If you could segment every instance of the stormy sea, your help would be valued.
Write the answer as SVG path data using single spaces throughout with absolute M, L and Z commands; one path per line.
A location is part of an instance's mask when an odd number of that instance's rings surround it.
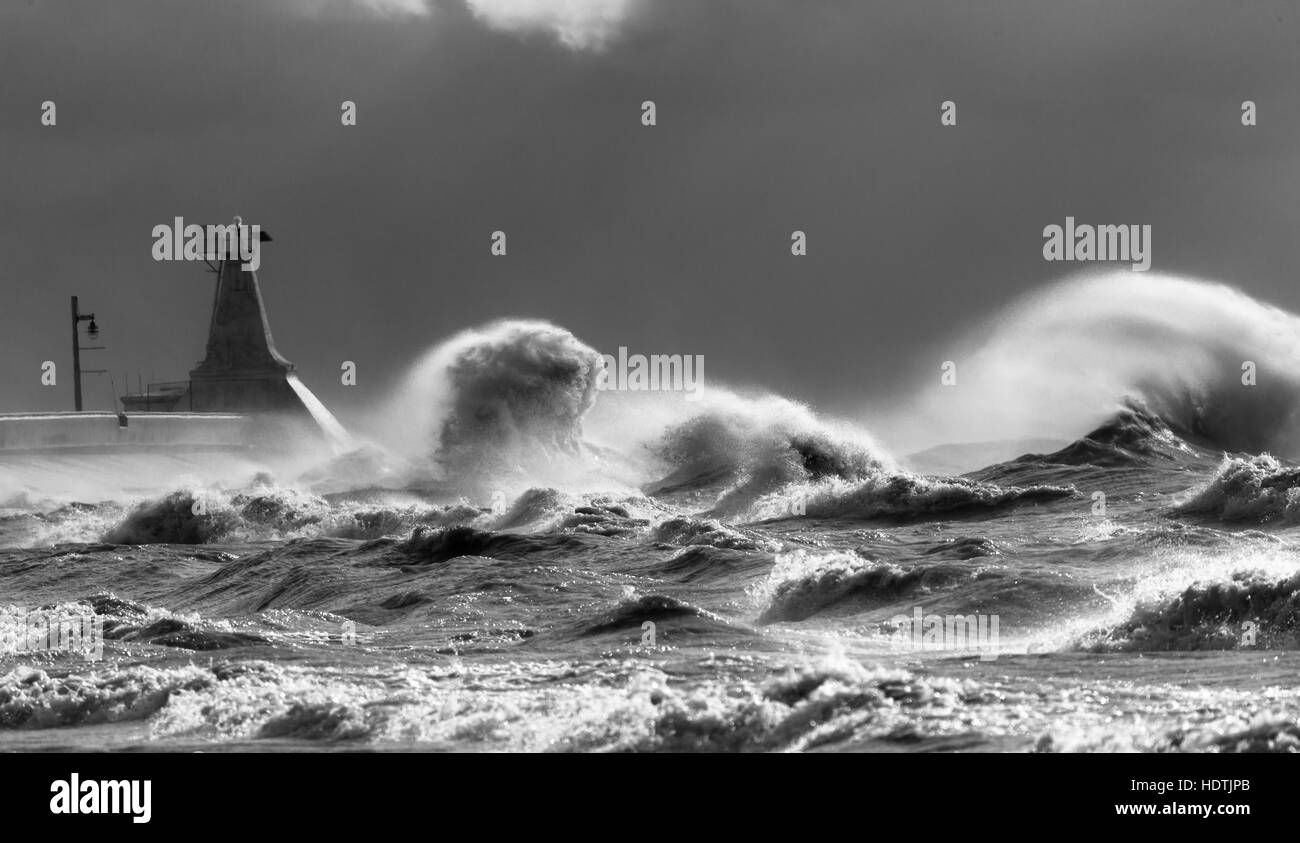
M 394 392 L 392 405 L 352 428 L 356 442 L 337 453 L 232 454 L 7 454 L 0 463 L 0 749 L 600 751 L 1295 751 L 1300 748 L 1300 426 L 1300 319 L 1212 281 L 1128 274 L 1075 278 L 1018 303 L 935 358 L 932 388 L 858 413 L 824 413 L 790 398 L 706 380 L 700 392 L 601 389 L 602 355 L 557 323 L 506 319 L 436 343 Z M 85 619 L 81 648 L 32 645 L 33 618 Z M 926 447 L 894 448 L 901 431 L 925 437 Z

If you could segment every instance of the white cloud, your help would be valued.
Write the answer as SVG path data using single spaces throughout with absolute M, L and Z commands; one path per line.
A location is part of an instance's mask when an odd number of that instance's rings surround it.
M 292 0 L 291 4 L 298 12 L 310 15 L 319 15 L 329 13 L 344 12 L 353 9 L 393 16 L 427 16 L 431 10 L 429 0 Z
M 429 13 L 429 7 L 426 0 L 359 0 L 361 4 L 382 13 L 397 14 L 425 15 Z
M 491 28 L 517 33 L 544 32 L 550 34 L 566 47 L 581 50 L 598 50 L 604 47 L 619 31 L 641 4 L 642 0 L 465 0 L 474 16 Z
M 519 34 L 542 33 L 551 36 L 568 49 L 599 51 L 617 37 L 631 18 L 649 0 L 463 0 L 476 20 L 491 29 Z M 356 13 L 376 14 L 391 17 L 422 17 L 430 15 L 440 0 L 285 0 L 287 7 L 311 16 Z

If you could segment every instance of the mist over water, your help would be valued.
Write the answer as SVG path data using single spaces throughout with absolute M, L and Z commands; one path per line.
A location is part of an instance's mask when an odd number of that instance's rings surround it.
M 392 399 L 387 420 L 374 431 L 375 440 L 412 461 L 415 471 L 470 494 L 547 485 L 578 492 L 599 488 L 631 490 L 672 473 L 754 470 L 781 478 L 785 463 L 816 466 L 819 460 L 879 466 L 889 460 L 867 432 L 848 422 L 821 419 L 800 403 L 772 395 L 742 395 L 713 383 L 692 401 L 680 391 L 629 391 L 600 388 L 601 354 L 560 326 L 532 320 L 504 320 L 464 332 L 436 345 L 412 367 Z
M 1300 455 L 1300 318 L 1219 283 L 1148 272 L 1078 274 L 1019 300 L 954 343 L 943 355 L 957 364 L 957 384 L 943 387 L 936 365 L 933 381 L 897 405 L 868 407 L 864 415 L 900 453 L 946 443 L 1037 439 L 1073 440 L 1135 402 L 1187 436 L 1223 450 Z M 821 419 L 796 401 L 774 395 L 742 394 L 711 381 L 701 401 L 688 401 L 679 393 L 598 391 L 599 353 L 558 325 L 507 319 L 436 344 L 412 369 L 394 402 L 393 423 L 377 436 L 407 458 L 424 461 L 439 477 L 471 487 L 528 485 L 527 478 L 554 485 L 591 483 L 599 475 L 615 487 L 648 484 L 692 461 L 757 465 L 768 458 L 764 471 L 780 473 L 781 452 L 820 440 L 860 451 L 879 466 L 894 463 L 891 454 L 861 422 Z M 1243 364 L 1252 363 L 1253 385 L 1243 384 Z M 697 453 L 682 452 L 691 442 Z
M 376 438 L 411 462 L 413 472 L 478 496 L 508 488 L 520 491 L 533 483 L 579 476 L 598 467 L 599 457 L 584 441 L 583 421 L 596 399 L 596 378 L 602 364 L 599 354 L 562 328 L 536 320 L 503 320 L 463 332 L 434 346 L 412 367 L 389 402 L 387 418 L 376 432 Z
M 192 468 L 177 456 L 89 459 L 85 482 L 77 483 L 61 457 L 12 458 L 0 490 L 8 496 L 97 499 L 166 492 L 183 485 L 229 489 L 262 471 L 288 487 L 338 491 L 370 485 L 393 487 L 429 485 L 476 503 L 550 486 L 574 495 L 599 490 L 624 493 L 717 485 L 717 498 L 705 503 L 736 515 L 767 494 L 795 486 L 824 499 L 828 481 L 847 485 L 899 475 L 902 470 L 873 434 L 852 421 L 822 418 L 798 402 L 776 395 L 742 394 L 712 382 L 697 401 L 675 391 L 600 390 L 601 353 L 558 325 L 535 320 L 499 320 L 440 341 L 412 365 L 373 423 L 355 439 L 319 406 L 334 452 L 243 456 L 227 464 L 196 456 Z M 1294 455 L 1300 447 L 1300 319 L 1220 284 L 1150 273 L 1122 272 L 1071 278 L 1017 302 L 955 345 L 956 385 L 930 385 L 899 406 L 871 408 L 891 440 L 962 443 L 1041 436 L 1075 439 L 1135 402 L 1185 437 L 1214 449 Z M 1242 365 L 1254 365 L 1255 386 L 1242 384 Z M 113 470 L 126 482 L 108 482 Z
M 439 342 L 420 358 L 351 451 L 256 457 L 8 454 L 0 476 L 0 625 L 0 749 L 12 735 L 50 732 L 49 743 L 124 746 L 258 745 L 269 738 L 311 748 L 737 750 L 836 747 L 1037 749 L 1285 749 L 1297 729 L 1300 695 L 1287 684 L 1300 666 L 1300 470 L 1285 459 L 1293 442 L 1297 318 L 1216 284 L 1128 273 L 1070 280 L 1019 303 L 966 340 L 955 387 L 920 391 L 911 407 L 872 408 L 887 431 L 909 418 L 935 441 L 967 442 L 1055 432 L 1073 443 L 950 477 L 909 472 L 857 421 L 828 418 L 785 396 L 735 391 L 711 381 L 697 401 L 677 391 L 603 391 L 598 351 L 560 326 L 533 320 L 500 320 Z M 35 605 L 92 613 L 105 622 L 105 662 L 23 650 L 18 632 Z M 998 618 L 999 643 L 972 653 L 959 639 L 917 650 L 890 625 L 918 610 L 943 619 Z M 1174 658 L 1140 659 L 1144 652 L 1193 655 L 1213 690 L 1186 688 L 1187 666 Z M 1244 360 L 1257 364 L 1258 386 L 1240 383 Z
M 291 388 L 302 402 L 325 438 L 328 446 L 336 455 L 344 453 L 356 447 L 356 443 L 348 432 L 318 398 L 301 381 L 295 373 L 290 373 L 286 379 Z
M 896 409 L 878 408 L 889 439 L 913 450 L 946 442 L 969 442 L 1042 436 L 1073 439 L 1113 415 L 1126 399 L 1138 399 L 1167 422 L 1230 450 L 1268 451 L 1300 457 L 1300 318 L 1222 284 L 1150 272 L 1118 272 L 1071 277 L 1023 298 L 936 356 L 933 383 Z M 957 385 L 940 386 L 939 359 L 951 360 L 957 364 Z M 1256 386 L 1243 386 L 1243 364 L 1246 360 L 1256 365 Z

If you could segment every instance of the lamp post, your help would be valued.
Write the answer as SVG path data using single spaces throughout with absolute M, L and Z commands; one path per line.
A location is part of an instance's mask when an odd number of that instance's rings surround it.
M 79 412 L 83 410 L 81 379 L 79 329 L 79 322 L 88 321 L 87 334 L 89 338 L 95 339 L 99 332 L 93 313 L 84 315 L 79 313 L 78 296 L 71 296 L 71 303 L 73 364 L 75 410 Z

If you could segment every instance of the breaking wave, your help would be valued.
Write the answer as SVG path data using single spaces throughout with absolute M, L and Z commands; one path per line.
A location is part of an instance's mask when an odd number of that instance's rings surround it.
M 408 532 L 415 527 L 486 523 L 494 517 L 490 510 L 463 503 L 436 505 L 401 498 L 373 501 L 337 500 L 332 503 L 319 496 L 296 490 L 270 486 L 257 486 L 252 489 L 234 493 L 215 490 L 180 489 L 162 497 L 145 500 L 118 517 L 99 539 L 110 544 L 133 545 L 165 544 L 198 545 L 232 541 L 275 540 L 320 536 L 366 539 Z M 62 541 L 84 540 L 84 523 L 100 523 L 120 510 L 114 505 L 91 507 L 54 534 Z
M 908 519 L 1002 509 L 1013 506 L 1038 504 L 1075 497 L 1077 493 L 1072 487 L 1044 485 L 1024 487 L 1005 487 L 964 478 L 929 478 L 906 473 L 880 475 L 858 483 L 850 483 L 834 480 L 824 482 L 809 490 L 806 508 L 809 515 L 815 517 L 893 518 Z
M 176 491 L 162 498 L 148 501 L 139 505 L 121 522 L 104 535 L 104 541 L 114 544 L 203 544 L 213 542 L 229 535 L 238 524 L 239 518 L 234 508 L 225 503 L 208 505 L 199 494 L 189 491 Z
M 1198 582 L 1174 595 L 1139 601 L 1128 618 L 1117 624 L 1085 635 L 1080 644 L 1081 648 L 1096 651 L 1226 650 L 1248 647 L 1272 649 L 1300 649 L 1300 573 L 1282 577 L 1273 576 L 1261 571 L 1235 571 L 1225 578 Z
M 949 354 L 958 366 L 956 386 L 931 386 L 911 403 L 899 407 L 900 415 L 889 424 L 894 439 L 918 439 L 929 444 L 1050 435 L 1073 439 L 1082 425 L 1096 425 L 1121 410 L 1124 398 L 1135 397 L 1171 428 L 1184 431 L 1218 449 L 1257 453 L 1265 450 L 1287 457 L 1300 456 L 1300 317 L 1254 299 L 1226 285 L 1154 273 L 1109 272 L 1074 277 L 1023 299 Z
M 785 621 L 800 621 L 830 610 L 858 610 L 886 605 L 906 595 L 927 591 L 932 587 L 971 575 L 970 571 L 962 572 L 942 566 L 903 568 L 893 564 L 872 561 L 850 552 L 813 553 L 799 551 L 794 553 L 779 555 L 769 577 L 751 591 L 751 597 L 763 607 L 757 621 L 764 624 Z
M 1130 402 L 1107 422 L 1059 451 L 1045 455 L 1028 455 L 1015 462 L 1042 462 L 1078 466 L 1141 466 L 1160 461 L 1175 462 L 1197 453 L 1180 434 L 1176 432 L 1162 419 L 1152 413 L 1139 402 Z
M 851 425 L 820 419 L 802 405 L 775 397 L 756 399 L 727 396 L 720 403 L 669 427 L 653 445 L 656 454 L 672 472 L 652 487 L 651 493 L 713 488 L 730 483 L 720 502 L 722 509 L 735 508 L 728 501 L 755 496 L 787 484 L 831 477 L 850 479 L 863 478 L 893 465 L 892 461 L 867 433 Z
M 541 321 L 507 320 L 464 332 L 436 346 L 411 371 L 390 415 L 388 435 L 403 443 L 408 455 L 426 454 L 441 477 L 460 488 L 490 490 L 507 477 L 522 483 L 570 467 L 587 452 L 583 437 L 583 419 L 596 400 L 597 377 L 603 366 L 601 355 L 565 330 Z
M 1207 516 L 1228 523 L 1251 523 L 1258 524 L 1278 522 L 1290 524 L 1300 521 L 1300 468 L 1285 466 L 1268 454 L 1246 458 L 1225 458 L 1214 477 L 1192 493 L 1189 498 L 1174 508 L 1174 514 Z

